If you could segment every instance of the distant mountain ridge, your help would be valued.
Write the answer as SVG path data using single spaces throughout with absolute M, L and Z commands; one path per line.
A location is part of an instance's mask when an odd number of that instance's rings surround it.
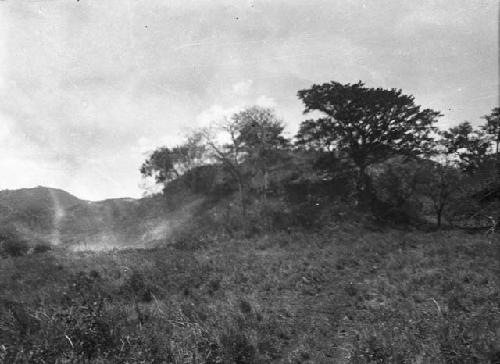
M 80 199 L 64 190 L 40 186 L 33 188 L 26 188 L 15 190 L 0 190 L 0 226 L 12 226 L 28 240 L 35 239 L 46 241 L 52 244 L 68 246 L 97 247 L 108 247 L 136 245 L 146 243 L 147 238 L 153 240 L 158 237 L 152 236 L 151 231 L 158 231 L 158 225 L 165 222 L 165 205 L 160 196 L 137 199 L 127 198 L 110 199 L 93 202 Z
M 13 190 L 0 190 L 0 204 L 15 209 L 30 209 L 36 206 L 43 207 L 47 207 L 55 203 L 60 204 L 61 207 L 66 208 L 86 202 L 61 189 L 39 186 L 34 188 L 25 188 Z

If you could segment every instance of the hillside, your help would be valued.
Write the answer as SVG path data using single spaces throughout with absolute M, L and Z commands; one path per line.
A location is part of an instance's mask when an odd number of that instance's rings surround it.
M 38 187 L 25 189 L 0 191 L 0 225 L 5 226 L 12 226 L 25 238 L 29 240 L 35 239 L 45 241 L 55 245 L 72 246 L 78 249 L 86 248 L 103 249 L 119 246 L 148 244 L 147 242 L 158 238 L 154 233 L 158 228 L 158 224 L 164 223 L 164 203 L 160 197 L 136 199 L 124 198 L 93 202 L 82 200 L 62 190 L 44 187 Z
M 0 191 L 0 204 L 3 206 L 16 211 L 45 210 L 68 209 L 76 205 L 85 203 L 85 201 L 81 200 L 67 192 L 60 189 L 39 186 L 35 188 L 26 188 L 14 190 L 4 190 Z

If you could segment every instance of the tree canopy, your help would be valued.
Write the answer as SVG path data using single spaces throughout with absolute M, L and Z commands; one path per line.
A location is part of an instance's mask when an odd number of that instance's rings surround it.
M 181 145 L 171 148 L 166 147 L 161 147 L 152 152 L 148 159 L 143 163 L 140 169 L 141 174 L 146 177 L 154 177 L 157 183 L 166 183 L 178 177 L 185 172 L 202 163 L 203 161 L 206 148 L 201 141 L 201 136 L 197 132 L 188 137 L 186 141 Z
M 294 201 L 306 205 L 327 198 L 334 202 L 348 203 L 363 209 L 370 208 L 375 216 L 402 221 L 415 221 L 430 214 L 435 215 L 437 224 L 468 218 L 466 214 L 456 214 L 466 204 L 473 206 L 470 210 L 477 212 L 498 195 L 498 176 L 491 178 L 491 174 L 498 172 L 498 152 L 495 159 L 494 149 L 498 150 L 500 138 L 500 108 L 495 108 L 485 117 L 485 125 L 474 127 L 470 122 L 463 122 L 446 130 L 438 129 L 436 123 L 441 114 L 437 111 L 416 105 L 414 96 L 406 94 L 400 89 L 370 88 L 362 82 L 344 84 L 333 81 L 298 91 L 298 96 L 304 105 L 304 113 L 310 116 L 301 123 L 293 146 L 285 136 L 283 122 L 272 109 L 258 106 L 249 106 L 207 127 L 193 130 L 184 142 L 172 148 L 162 147 L 154 151 L 141 166 L 141 175 L 155 178 L 156 182 L 165 185 L 164 193 L 175 193 L 177 187 L 188 188 L 191 193 L 200 193 L 218 199 L 233 196 L 238 199 L 242 223 L 253 208 Z M 297 199 L 293 192 L 302 187 L 306 192 Z M 298 207 L 290 205 L 290 211 Z
M 298 145 L 314 148 L 318 147 L 324 150 L 331 150 L 335 149 L 349 157 L 361 171 L 369 165 L 380 161 L 394 154 L 422 155 L 430 151 L 433 140 L 432 136 L 436 129 L 434 125 L 441 113 L 430 109 L 424 109 L 415 104 L 414 97 L 403 94 L 402 90 L 365 87 L 364 83 L 344 84 L 332 81 L 321 85 L 314 85 L 310 88 L 298 91 L 298 96 L 303 102 L 305 106 L 304 114 L 314 111 L 320 112 L 324 116 L 316 120 L 308 120 L 301 124 L 299 131 L 296 137 Z
M 500 138 L 500 107 L 497 107 L 492 110 L 490 114 L 483 116 L 482 118 L 486 120 L 486 124 L 482 127 L 486 134 L 493 136 L 492 137 L 497 144 Z
M 274 163 L 278 160 L 282 150 L 288 145 L 288 141 L 283 135 L 284 125 L 277 117 L 272 109 L 257 106 L 253 106 L 233 115 L 231 119 L 236 126 L 238 133 L 236 140 L 247 161 L 252 164 L 261 166 L 261 168 L 265 168 Z
M 491 139 L 482 130 L 473 128 L 473 126 L 468 122 L 463 122 L 458 125 L 440 133 L 442 137 L 440 142 L 446 149 L 446 155 L 457 157 L 457 164 L 460 169 L 468 173 L 472 173 L 478 169 L 486 159 L 491 145 Z

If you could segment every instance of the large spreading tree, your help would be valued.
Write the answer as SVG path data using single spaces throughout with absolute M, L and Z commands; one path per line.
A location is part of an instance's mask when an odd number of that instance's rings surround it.
M 362 191 L 369 182 L 366 169 L 372 164 L 381 162 L 394 155 L 408 155 L 415 156 L 424 155 L 432 150 L 434 142 L 433 136 L 437 129 L 434 125 L 441 113 L 430 109 L 424 109 L 415 103 L 413 96 L 403 94 L 401 90 L 366 87 L 361 81 L 354 84 L 343 84 L 334 81 L 320 85 L 314 85 L 310 88 L 298 91 L 298 96 L 305 105 L 304 113 L 319 112 L 322 116 L 315 120 L 308 120 L 302 123 L 296 138 L 298 144 L 307 148 L 333 151 L 349 159 L 359 172 L 358 186 Z

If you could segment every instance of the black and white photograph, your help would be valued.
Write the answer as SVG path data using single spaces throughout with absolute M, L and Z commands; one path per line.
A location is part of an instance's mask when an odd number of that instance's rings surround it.
M 495 0 L 0 0 L 0 364 L 500 364 L 500 3 Z

